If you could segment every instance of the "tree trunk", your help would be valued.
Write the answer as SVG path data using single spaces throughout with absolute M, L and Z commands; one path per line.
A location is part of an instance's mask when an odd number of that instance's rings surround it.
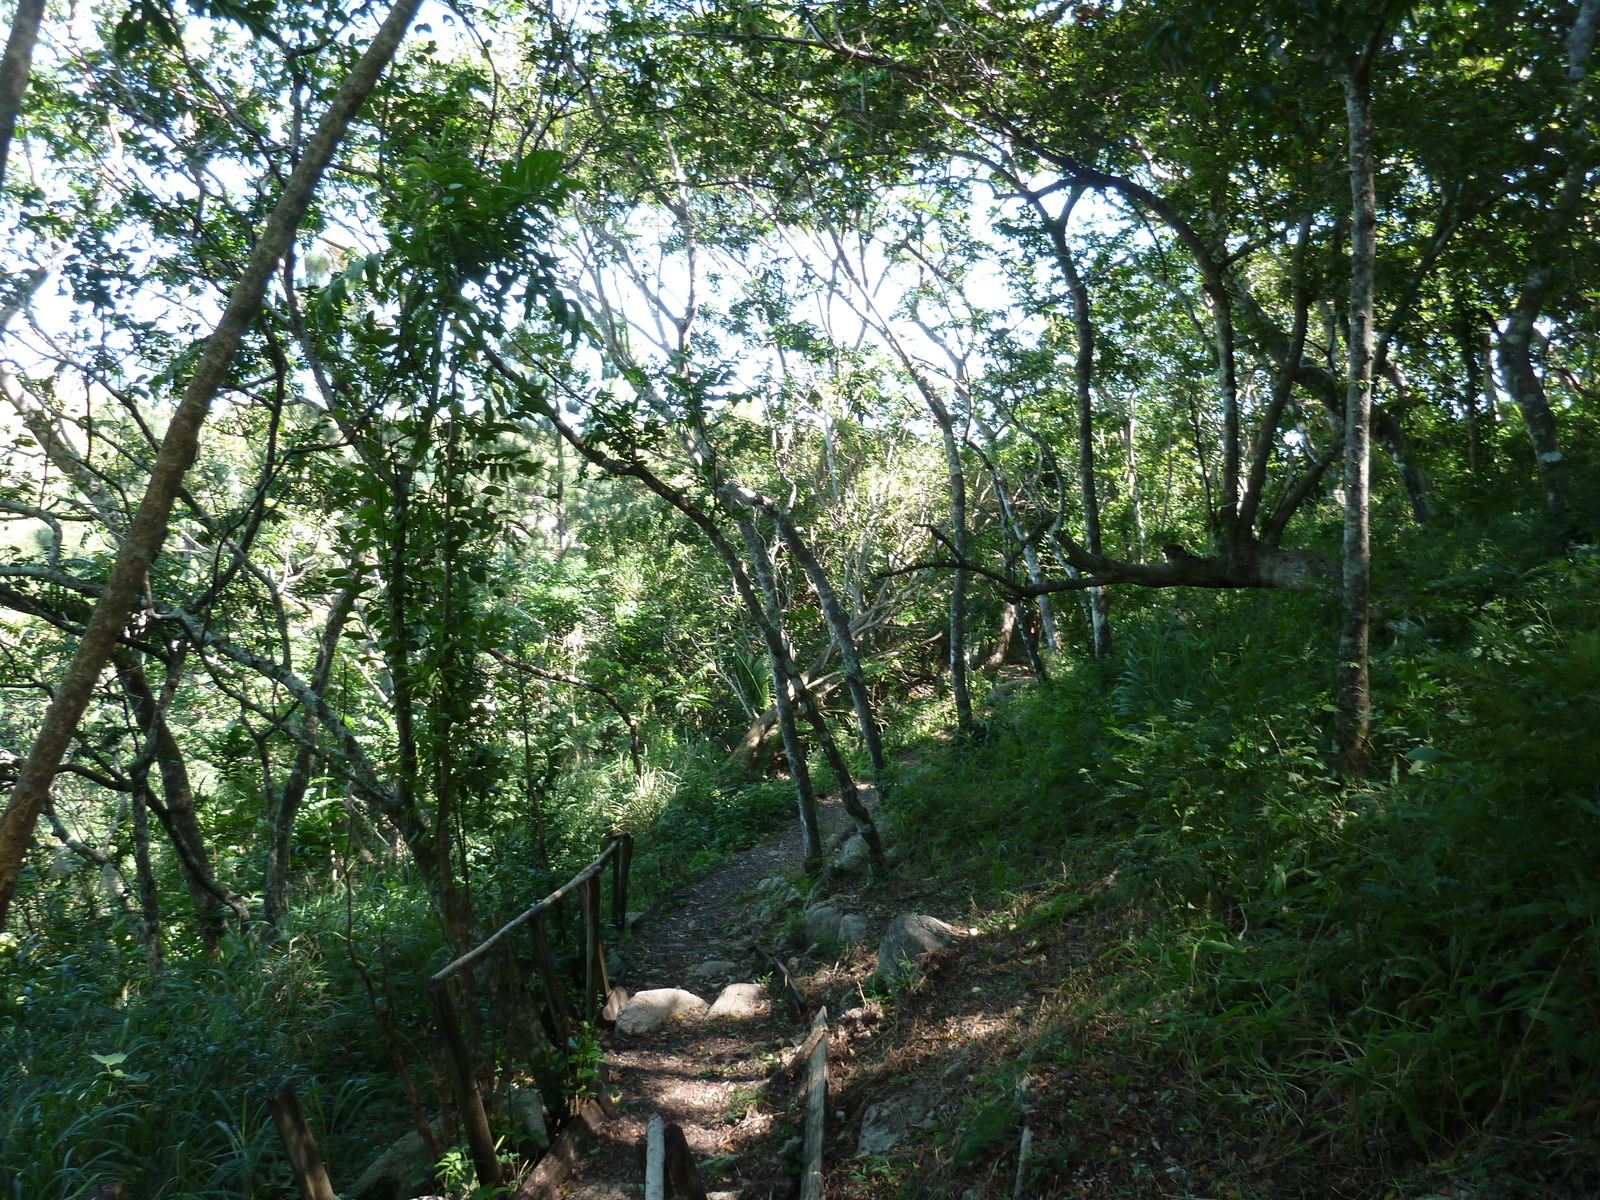
M 149 839 L 149 794 L 148 765 L 141 764 L 134 772 L 132 806 L 132 825 L 140 919 L 140 935 L 145 948 L 148 979 L 152 990 L 160 985 L 163 967 L 163 938 L 158 891 L 152 868 Z
M 786 653 L 781 663 L 785 678 L 774 683 L 778 693 L 791 693 L 806 716 L 840 789 L 842 801 L 868 848 L 871 863 L 879 870 L 886 867 L 880 840 L 871 817 L 861 800 L 851 772 L 832 734 L 820 705 L 805 684 L 791 653 Z M 778 632 L 780 642 L 787 648 L 788 640 L 782 629 L 782 613 L 770 561 L 753 519 L 741 516 L 738 520 L 741 532 L 751 552 L 753 568 L 764 604 L 764 622 Z
M 1002 607 L 1000 624 L 993 647 L 980 668 L 986 673 L 993 673 L 1003 666 L 1018 624 L 1017 604 L 1009 603 Z
M 446 926 L 459 954 L 471 949 L 481 938 L 473 911 L 466 866 L 464 838 L 454 837 L 460 826 L 454 751 L 455 730 L 461 716 L 469 663 L 461 654 L 457 630 L 455 585 L 458 550 L 456 512 L 458 468 L 457 451 L 460 425 L 459 414 L 451 410 L 443 480 L 446 501 L 443 515 L 441 620 L 444 636 L 432 705 L 434 721 L 433 744 L 436 797 L 434 831 L 439 893 Z M 462 972 L 463 992 L 471 1007 L 466 1018 L 474 1028 L 478 1018 L 475 976 L 471 969 Z M 452 860 L 453 846 L 458 858 Z
M 167 720 L 167 711 L 178 680 L 179 665 L 169 667 L 171 675 L 159 698 L 153 693 L 136 652 L 120 647 L 111 652 L 113 665 L 147 745 L 141 757 L 151 756 L 159 768 L 164 804 L 150 803 L 172 843 L 197 913 L 202 939 L 208 952 L 216 952 L 226 919 L 220 907 L 230 908 L 241 922 L 248 920 L 247 902 L 217 881 L 198 818 L 186 761 Z
M 1547 507 L 1556 514 L 1566 510 L 1571 470 L 1561 449 L 1555 419 L 1533 360 L 1535 325 L 1562 256 L 1561 244 L 1582 206 L 1590 174 L 1590 137 L 1586 130 L 1588 65 L 1600 26 L 1600 0 L 1582 0 L 1567 42 L 1567 76 L 1572 95 L 1565 114 L 1569 140 L 1569 159 L 1560 190 L 1534 248 L 1541 260 L 1532 265 L 1499 337 L 1498 355 L 1502 380 L 1519 411 L 1531 443 Z
M 1074 381 L 1078 423 L 1077 432 L 1080 497 L 1084 516 L 1085 547 L 1094 555 L 1103 554 L 1101 517 L 1096 480 L 1093 399 L 1094 332 L 1088 290 L 1065 243 L 1064 230 L 1059 230 L 1058 257 L 1069 287 L 1076 346 Z M 1112 650 L 1108 588 L 1096 587 L 1089 590 L 1093 656 L 1097 659 L 1109 658 Z M 1231 382 L 1231 361 L 1224 372 Z
M 966 603 L 969 571 L 959 564 L 954 570 L 949 605 L 949 669 L 958 733 L 970 727 L 973 720 L 966 650 Z M 958 562 L 963 564 L 969 559 L 966 487 L 959 446 L 950 411 L 929 388 L 925 393 L 928 406 L 941 432 L 945 454 L 951 505 L 951 540 Z
M 1337 741 L 1345 771 L 1358 775 L 1366 768 L 1371 710 L 1368 662 L 1370 631 L 1370 541 L 1369 506 L 1376 229 L 1375 177 L 1369 56 L 1363 56 L 1344 76 L 1348 130 L 1349 173 L 1352 198 L 1350 329 L 1345 430 L 1343 565 L 1343 615 L 1335 696 Z
M 1041 630 L 1044 636 L 1045 647 L 1052 652 L 1059 652 L 1060 642 L 1053 607 L 1048 597 L 1040 596 L 1038 603 Z M 1041 567 L 1037 551 L 1032 543 L 1024 545 L 1023 554 L 1030 582 L 1036 584 L 1042 581 Z
M 103 591 L 12 790 L 0 834 L 0 930 L 4 927 L 25 855 L 41 809 L 110 652 L 129 617 L 166 533 L 171 510 L 187 470 L 197 455 L 199 433 L 215 394 L 222 388 L 238 346 L 257 315 L 274 270 L 291 245 L 317 185 L 348 126 L 395 53 L 421 0 L 397 0 L 368 48 L 344 80 L 310 140 L 263 231 L 171 419 L 151 471 L 149 482 Z
M 1483 385 L 1484 373 L 1480 358 L 1483 335 L 1475 326 L 1471 314 L 1464 310 L 1456 317 L 1456 337 L 1463 370 L 1462 404 L 1466 441 L 1467 468 L 1470 474 L 1477 475 L 1483 460 L 1483 437 L 1480 421 L 1479 401 L 1485 390 Z
M 796 790 L 803 835 L 807 870 L 816 870 L 822 863 L 822 846 L 813 785 L 795 718 L 795 693 L 792 682 L 798 675 L 787 640 L 775 620 L 776 603 L 767 553 L 751 518 L 739 517 L 738 526 L 745 542 L 762 595 L 760 599 L 752 595 L 746 602 L 757 601 L 750 613 L 762 630 L 767 646 L 779 727 Z
M 3 57 L 0 61 L 0 187 L 4 186 L 10 146 L 27 88 L 31 69 L 31 61 L 44 9 L 44 0 L 19 0 Z
M 316 712 L 308 706 L 301 716 L 301 740 L 276 805 L 268 816 L 268 846 L 263 889 L 263 918 L 269 925 L 277 925 L 287 911 L 287 886 L 296 817 L 310 782 L 315 761 Z M 331 607 L 319 644 L 317 657 L 309 685 L 319 698 L 326 695 L 340 637 L 354 604 L 356 590 L 352 587 L 340 592 Z
M 888 766 L 863 669 L 849 620 L 824 569 L 789 517 L 773 504 L 766 507 L 771 514 L 787 547 L 805 572 L 816 594 L 833 638 L 840 650 L 844 680 L 851 696 L 863 742 L 871 762 L 880 801 L 884 798 L 887 781 Z
M 1025 600 L 1019 599 L 1014 602 L 1023 643 L 1030 670 L 1036 680 L 1042 683 L 1048 681 L 1048 672 L 1040 651 L 1038 633 L 1033 624 L 1033 604 Z M 1038 610 L 1043 611 L 1044 605 L 1040 602 Z
M 736 766 L 748 774 L 756 771 L 774 730 L 778 728 L 778 710 L 775 703 L 759 714 L 730 753 L 727 761 L 729 765 Z M 840 684 L 841 676 L 835 672 L 819 678 L 817 673 L 821 668 L 820 664 L 801 676 L 803 684 L 820 701 Z

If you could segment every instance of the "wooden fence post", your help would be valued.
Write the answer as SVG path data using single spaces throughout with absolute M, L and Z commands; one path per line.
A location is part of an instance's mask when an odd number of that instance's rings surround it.
M 303 1200 L 337 1200 L 326 1173 L 320 1153 L 292 1085 L 285 1085 L 268 1097 L 268 1104 L 285 1146 Z
M 665 1200 L 665 1166 L 664 1126 L 658 1111 L 650 1117 L 647 1128 L 644 1200 Z
M 808 1063 L 804 1094 L 807 1102 L 804 1149 L 804 1163 L 800 1200 L 822 1200 L 823 1150 L 827 1096 L 827 1009 L 821 1008 L 813 1021 L 813 1031 L 822 1031 Z
M 432 979 L 429 985 L 436 1023 L 442 1038 L 447 1066 L 472 1153 L 478 1179 L 484 1187 L 500 1186 L 502 1179 L 494 1143 L 472 1068 L 469 1050 L 462 1035 L 459 1018 L 452 998 L 448 979 Z
M 598 871 L 586 880 L 583 889 L 586 960 L 585 981 L 586 993 L 583 1009 L 586 1020 L 594 1021 L 609 991 L 601 932 L 601 883 Z
M 611 908 L 613 926 L 620 931 L 626 926 L 627 897 L 631 860 L 632 839 L 631 834 L 624 832 L 618 835 L 612 862 L 613 871 Z

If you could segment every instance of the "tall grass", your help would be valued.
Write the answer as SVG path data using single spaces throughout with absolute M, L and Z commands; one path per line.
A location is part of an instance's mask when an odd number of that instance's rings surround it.
M 336 1188 L 347 1188 L 380 1150 L 412 1129 L 410 1113 L 346 937 L 392 1007 L 408 1064 L 430 1113 L 439 1112 L 424 981 L 450 954 L 433 898 L 412 869 L 391 863 L 361 866 L 316 828 L 302 862 L 342 861 L 337 881 L 310 870 L 296 882 L 293 909 L 277 936 L 259 930 L 227 939 L 215 958 L 175 936 L 158 990 L 145 981 L 143 950 L 125 920 L 90 920 L 73 890 L 59 886 L 44 902 L 55 917 L 36 937 L 0 936 L 0 1200 L 76 1200 L 119 1178 L 145 1200 L 287 1196 L 294 1187 L 265 1099 L 284 1082 L 294 1084 L 316 1132 Z M 502 793 L 471 798 L 467 868 L 474 910 L 486 931 L 552 890 L 592 858 L 612 829 L 629 829 L 638 839 L 631 907 L 642 908 L 693 875 L 764 836 L 793 813 L 789 784 L 727 777 L 715 749 L 669 746 L 656 750 L 641 781 L 626 762 L 583 763 L 558 778 L 542 797 L 543 851 L 529 797 Z M 488 986 L 479 989 L 485 1061 L 514 1074 L 520 1067 Z M 575 951 L 554 932 L 556 959 L 581 975 Z M 561 928 L 578 937 L 571 915 Z
M 1593 868 L 1600 834 L 1600 618 L 1592 604 L 1600 570 L 1584 557 L 1524 569 L 1512 564 L 1435 583 L 1413 610 L 1394 600 L 1375 665 L 1379 775 L 1351 782 L 1329 768 L 1332 656 L 1316 601 L 1272 596 L 1199 598 L 1181 621 L 1158 611 L 1120 626 L 1121 658 L 1110 668 L 1082 668 L 995 711 L 979 738 L 910 781 L 899 798 L 923 845 L 954 868 L 1001 891 L 1072 872 L 1081 891 L 1101 880 L 1132 916 L 1115 1001 L 1130 1012 L 1162 1014 L 1139 1034 L 1151 1048 L 1189 1069 L 1281 1091 L 1281 1102 L 1337 1140 L 1377 1139 L 1436 1155 L 1507 1159 L 1536 1174 L 1597 1171 L 1591 1116 L 1600 1108 L 1600 873 Z

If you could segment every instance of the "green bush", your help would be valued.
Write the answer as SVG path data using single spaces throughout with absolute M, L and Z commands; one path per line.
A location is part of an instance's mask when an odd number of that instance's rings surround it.
M 896 802 L 927 853 L 998 891 L 1059 876 L 1063 862 L 1084 886 L 1110 876 L 1136 930 L 1115 1000 L 1130 1011 L 1163 1013 L 1138 1036 L 1196 1070 L 1232 1072 L 1283 1091 L 1304 1117 L 1349 1137 L 1396 1133 L 1433 1152 L 1462 1144 L 1545 1145 L 1570 1155 L 1589 1140 L 1583 1113 L 1595 1104 L 1600 1045 L 1600 878 L 1592 866 L 1600 835 L 1600 620 L 1590 601 L 1600 580 L 1592 557 L 1520 569 L 1502 563 L 1489 582 L 1447 577 L 1428 598 L 1435 628 L 1396 618 L 1375 663 L 1377 778 L 1347 781 L 1329 767 L 1331 648 L 1306 632 L 1328 624 L 1313 600 L 1272 596 L 1204 597 L 1180 623 L 1156 613 L 1123 621 L 1114 668 L 1081 667 L 998 708 L 973 742 L 913 774 Z

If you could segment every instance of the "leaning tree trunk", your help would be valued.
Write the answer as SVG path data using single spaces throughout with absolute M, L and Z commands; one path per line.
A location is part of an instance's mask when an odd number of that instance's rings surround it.
M 822 863 L 822 842 L 814 789 L 795 717 L 796 697 L 794 683 L 799 677 L 790 646 L 776 619 L 776 598 L 765 548 L 753 523 L 748 517 L 740 517 L 737 523 L 748 550 L 761 595 L 747 597 L 747 607 L 763 632 L 767 647 L 780 731 L 796 789 L 808 870 L 816 870 Z
M 277 802 L 268 817 L 268 845 L 263 891 L 263 920 L 270 925 L 277 925 L 287 911 L 287 885 L 296 817 L 310 783 L 316 756 L 315 742 L 317 723 L 315 711 L 308 707 L 302 714 L 296 755 Z M 339 593 L 330 609 L 320 642 L 309 686 L 320 697 L 326 696 L 339 639 L 355 601 L 355 588 L 349 587 Z
M 1502 381 L 1520 413 L 1531 444 L 1548 509 L 1558 514 L 1566 509 L 1571 470 L 1561 449 L 1554 413 L 1533 362 L 1534 327 L 1556 274 L 1561 242 L 1582 206 L 1590 174 L 1590 139 L 1585 130 L 1588 64 L 1600 25 L 1600 0 L 1583 0 L 1569 36 L 1567 74 L 1572 96 L 1565 115 L 1572 144 L 1568 167 L 1535 248 L 1542 260 L 1532 266 L 1499 338 L 1498 353 Z
M 351 121 L 396 52 L 421 0 L 397 0 L 369 47 L 348 74 L 308 143 L 263 231 L 171 419 L 153 465 L 147 487 L 75 654 L 54 694 L 32 748 L 12 789 L 0 834 L 0 929 L 4 926 L 38 816 L 110 652 L 129 617 L 167 531 L 170 514 L 184 476 L 197 454 L 199 433 L 215 394 L 222 388 L 240 342 L 258 314 L 270 279 L 291 245 L 317 185 Z
M 196 910 L 203 943 L 208 952 L 216 952 L 225 924 L 224 908 L 231 909 L 241 923 L 249 919 L 248 904 L 217 879 L 200 826 L 186 760 L 166 718 L 177 677 L 171 675 L 159 698 L 151 689 L 140 660 L 134 652 L 118 646 L 110 657 L 146 744 L 145 757 L 152 757 L 159 768 L 164 804 L 156 806 L 152 795 L 150 802 L 175 851 Z
M 0 67 L 0 188 L 4 185 L 10 146 L 27 88 L 31 69 L 31 61 L 44 9 L 44 0 L 19 0 Z
M 888 768 L 879 726 L 877 722 L 851 625 L 826 572 L 789 516 L 773 505 L 768 508 L 786 545 L 807 576 L 816 594 L 833 638 L 840 650 L 843 674 L 857 717 L 859 729 L 872 766 L 880 801 L 885 797 Z
M 850 770 L 816 699 L 806 686 L 790 652 L 774 663 L 784 674 L 774 679 L 775 693 L 792 695 L 806 717 L 838 783 L 842 801 L 868 848 L 870 860 L 875 868 L 883 869 L 886 865 L 875 826 L 860 797 Z M 761 619 L 765 626 L 776 632 L 778 641 L 787 648 L 788 640 L 782 629 L 782 613 L 770 560 L 754 521 L 749 516 L 739 516 L 737 522 L 749 550 L 764 609 Z
M 1335 697 L 1337 739 L 1345 770 L 1356 775 L 1366 768 L 1371 710 L 1368 661 L 1370 632 L 1370 535 L 1369 508 L 1376 228 L 1375 178 L 1369 56 L 1364 56 L 1344 75 L 1348 129 L 1349 173 L 1352 199 L 1350 328 L 1345 433 L 1343 564 L 1343 616 Z

